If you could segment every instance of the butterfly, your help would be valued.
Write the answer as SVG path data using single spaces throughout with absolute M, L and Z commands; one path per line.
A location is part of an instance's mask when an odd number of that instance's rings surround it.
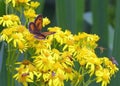
M 44 39 L 49 35 L 56 33 L 54 32 L 41 32 L 41 31 L 43 27 L 42 28 L 43 21 L 43 17 L 40 13 L 40 15 L 38 15 L 34 21 L 35 22 L 30 22 L 29 24 L 29 28 L 28 26 L 30 33 L 34 34 L 34 37 L 38 39 Z

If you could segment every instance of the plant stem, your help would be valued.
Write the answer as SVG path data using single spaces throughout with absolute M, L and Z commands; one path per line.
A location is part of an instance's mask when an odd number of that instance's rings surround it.
M 8 7 L 7 0 L 5 0 L 5 13 L 7 16 L 8 13 L 7 11 Z

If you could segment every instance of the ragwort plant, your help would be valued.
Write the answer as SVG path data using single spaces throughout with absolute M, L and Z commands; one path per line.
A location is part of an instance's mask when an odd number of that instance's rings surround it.
M 0 18 L 0 24 L 4 27 L 1 33 L 0 34 L 0 39 L 1 41 L 6 43 L 7 45 L 7 57 L 6 64 L 7 70 L 9 74 L 12 74 L 12 79 L 15 79 L 24 86 L 32 85 L 37 86 L 64 86 L 65 82 L 69 83 L 73 86 L 90 86 L 88 85 L 94 82 L 99 83 L 101 83 L 101 86 L 107 86 L 110 82 L 111 77 L 119 70 L 116 65 L 111 60 L 106 57 L 98 57 L 95 52 L 95 50 L 97 47 L 97 41 L 99 40 L 99 36 L 95 34 L 88 34 L 84 32 L 80 33 L 74 35 L 68 30 L 63 31 L 62 28 L 56 26 L 52 27 L 48 27 L 49 32 L 54 32 L 56 33 L 48 36 L 44 39 L 38 39 L 34 37 L 34 35 L 29 32 L 28 24 L 33 21 L 37 16 L 35 9 L 41 4 L 39 2 L 35 2 L 32 0 L 5 0 L 6 8 L 6 14 L 1 17 Z M 50 21 L 46 16 L 43 20 L 42 26 L 44 27 L 50 23 Z M 23 60 L 21 61 L 17 60 L 19 59 L 21 54 L 23 54 Z M 12 10 L 9 13 L 8 10 Z M 13 82 L 11 86 L 14 86 Z M 78 65 L 75 64 L 77 63 Z

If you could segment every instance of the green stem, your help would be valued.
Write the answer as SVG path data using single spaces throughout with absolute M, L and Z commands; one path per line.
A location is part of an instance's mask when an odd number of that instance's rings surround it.
M 14 79 L 11 77 L 14 75 L 15 63 L 17 60 L 19 56 L 19 53 L 16 53 L 16 49 L 14 49 L 11 43 L 8 43 L 8 54 L 6 62 L 7 70 L 7 83 L 8 85 L 6 86 L 14 86 Z
M 56 48 L 57 48 L 58 44 L 59 43 L 55 40 L 57 39 L 53 40 L 53 47 Z
M 22 17 L 23 9 L 21 5 L 20 7 L 20 17 L 21 21 L 22 19 L 23 15 Z
M 90 77 L 88 81 L 86 81 L 85 86 L 89 86 L 90 84 L 96 80 L 96 79 L 91 80 L 91 79 Z
M 8 76 L 7 82 L 7 86 L 10 86 L 10 73 L 7 69 L 7 78 Z
M 6 16 L 8 14 L 7 9 L 8 11 L 8 7 L 7 0 L 5 0 L 5 10 Z
M 10 44 L 8 44 L 8 54 L 7 58 L 6 65 L 9 66 L 10 60 Z
M 6 67 L 7 65 L 6 69 L 7 67 L 7 75 L 8 79 L 7 77 L 7 83 L 8 85 L 6 86 L 10 86 L 11 79 L 10 70 L 11 65 L 10 64 L 10 59 L 11 55 L 10 48 L 10 44 L 8 44 L 8 54 L 6 62 Z
M 24 24 L 27 28 L 28 22 L 29 24 L 29 19 L 27 18 L 25 18 L 25 24 Z

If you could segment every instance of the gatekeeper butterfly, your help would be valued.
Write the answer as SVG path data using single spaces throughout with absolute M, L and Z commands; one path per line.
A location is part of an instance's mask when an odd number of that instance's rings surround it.
M 38 39 L 45 39 L 46 37 L 46 36 L 56 33 L 54 32 L 41 32 L 42 29 L 43 19 L 42 15 L 40 15 L 42 14 L 38 15 L 34 21 L 35 22 L 30 22 L 29 25 L 29 29 L 30 33 L 34 34 L 34 37 Z

